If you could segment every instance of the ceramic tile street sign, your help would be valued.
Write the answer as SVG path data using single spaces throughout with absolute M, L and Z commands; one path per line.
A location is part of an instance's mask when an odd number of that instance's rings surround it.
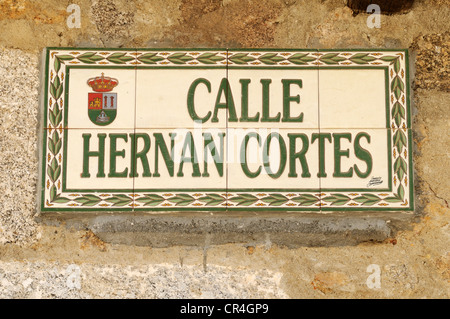
M 291 49 L 261 50 L 193 49 L 97 49 L 51 48 L 46 51 L 45 85 L 42 126 L 41 211 L 48 211 L 248 211 L 310 211 L 413 210 L 412 164 L 408 66 L 408 55 L 406 50 L 297 50 Z

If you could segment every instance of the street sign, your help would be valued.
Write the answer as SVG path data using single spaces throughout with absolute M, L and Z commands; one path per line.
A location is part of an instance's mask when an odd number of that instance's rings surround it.
M 409 101 L 408 52 L 403 50 L 191 49 L 100 49 L 50 48 L 46 50 L 46 70 L 42 128 L 41 211 L 281 211 L 386 211 L 413 210 L 411 115 Z

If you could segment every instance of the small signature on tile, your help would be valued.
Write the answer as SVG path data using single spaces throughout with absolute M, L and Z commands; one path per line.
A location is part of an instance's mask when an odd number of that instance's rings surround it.
M 383 183 L 383 181 L 381 177 L 372 177 L 368 184 L 367 183 L 367 187 L 369 187 L 381 184 Z

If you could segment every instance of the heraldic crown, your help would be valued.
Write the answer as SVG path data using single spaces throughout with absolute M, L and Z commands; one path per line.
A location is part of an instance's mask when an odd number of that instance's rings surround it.
M 104 73 L 101 73 L 101 76 L 93 78 L 88 79 L 87 84 L 96 92 L 108 92 L 112 90 L 113 88 L 119 84 L 118 80 L 113 78 L 107 77 L 104 76 Z

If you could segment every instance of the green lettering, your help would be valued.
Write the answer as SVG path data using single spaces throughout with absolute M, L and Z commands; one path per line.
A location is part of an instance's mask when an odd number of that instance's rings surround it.
M 246 176 L 253 178 L 257 177 L 260 173 L 262 169 L 260 165 L 258 169 L 256 172 L 251 172 L 247 164 L 247 146 L 250 139 L 252 137 L 256 138 L 259 145 L 260 147 L 261 145 L 261 139 L 259 134 L 254 132 L 247 133 L 241 145 L 240 156 L 240 161 L 242 169 Z
M 218 110 L 222 108 L 228 110 L 228 122 L 237 122 L 238 120 L 236 114 L 235 106 L 230 86 L 227 78 L 223 78 L 220 84 L 216 100 L 213 117 L 211 121 L 214 122 L 218 122 Z M 225 103 L 220 103 L 223 93 L 225 96 Z
M 283 138 L 277 133 L 270 133 L 267 137 L 263 147 L 263 161 L 265 170 L 271 178 L 275 179 L 281 176 L 285 168 L 286 164 L 286 145 Z M 277 172 L 273 173 L 270 167 L 269 153 L 271 141 L 274 136 L 278 140 L 280 148 L 280 164 Z
M 302 173 L 301 177 L 311 177 L 306 159 L 306 152 L 308 151 L 309 145 L 308 137 L 302 133 L 297 134 L 288 134 L 289 140 L 290 151 L 289 156 L 289 172 L 288 177 L 297 177 L 296 168 L 296 159 L 299 159 L 302 167 Z M 302 149 L 298 152 L 296 152 L 296 139 L 299 138 L 302 140 Z
M 372 170 L 373 163 L 372 162 L 372 157 L 370 153 L 365 149 L 361 147 L 360 143 L 360 139 L 364 136 L 367 140 L 369 144 L 371 139 L 370 135 L 364 132 L 361 132 L 355 136 L 354 146 L 355 156 L 359 159 L 365 162 L 366 162 L 367 168 L 365 172 L 364 173 L 360 171 L 360 170 L 355 163 L 354 167 L 355 171 L 358 177 L 363 178 L 367 178 L 371 172 Z
M 90 178 L 89 167 L 89 157 L 98 157 L 98 170 L 97 177 L 105 177 L 104 167 L 104 163 L 105 145 L 106 134 L 101 133 L 97 134 L 99 141 L 99 151 L 97 152 L 89 150 L 91 134 L 89 133 L 82 134 L 83 140 L 83 170 L 81 176 L 83 178 Z
M 341 172 L 341 157 L 344 156 L 348 158 L 349 158 L 349 149 L 345 150 L 341 150 L 341 141 L 340 143 L 341 138 L 344 138 L 351 142 L 351 134 L 349 133 L 335 133 L 333 134 L 334 144 L 334 170 L 333 177 L 352 177 L 353 173 L 353 169 L 351 168 L 345 172 Z
M 142 133 L 130 133 L 129 135 L 131 139 L 132 144 L 131 145 L 131 152 L 132 154 L 129 177 L 138 177 L 137 168 L 137 160 L 140 158 L 143 169 L 143 177 L 151 177 L 151 173 L 149 168 L 149 164 L 147 154 L 150 148 L 150 138 L 148 134 Z M 139 152 L 136 151 L 137 145 L 137 141 L 140 137 L 144 142 L 144 148 Z
M 127 168 L 123 171 L 119 173 L 116 170 L 116 160 L 119 156 L 123 158 L 125 157 L 125 150 L 117 151 L 117 139 L 122 139 L 126 142 L 128 141 L 128 137 L 127 134 L 115 134 L 111 133 L 109 134 L 110 142 L 110 168 L 109 172 L 108 177 L 127 177 L 128 172 L 128 168 Z
M 210 117 L 211 115 L 211 111 L 208 112 L 207 115 L 202 118 L 198 116 L 196 112 L 195 113 L 194 99 L 195 91 L 197 87 L 200 83 L 204 84 L 207 88 L 208 89 L 208 93 L 211 93 L 211 83 L 206 79 L 202 78 L 198 78 L 193 82 L 189 88 L 187 98 L 187 105 L 189 114 L 191 118 L 195 121 L 201 121 L 201 123 L 205 123 Z
M 158 170 L 159 164 L 159 151 L 161 152 L 165 164 L 167 169 L 170 176 L 173 177 L 174 173 L 174 150 L 176 133 L 168 133 L 171 140 L 171 150 L 170 155 L 167 146 L 161 133 L 154 133 L 153 135 L 155 139 L 155 170 L 153 176 L 156 177 L 161 177 Z
M 251 81 L 250 79 L 242 79 L 239 81 L 241 84 L 241 116 L 239 120 L 242 122 L 258 122 L 259 120 L 260 113 L 258 111 L 255 116 L 251 117 L 249 117 L 248 112 L 248 104 L 249 100 L 248 95 L 248 86 Z
M 261 79 L 260 81 L 262 85 L 262 115 L 261 122 L 279 122 L 281 113 L 279 113 L 274 117 L 270 117 L 269 102 L 270 104 L 269 87 L 270 83 L 272 82 L 271 79 Z
M 331 144 L 331 134 L 329 133 L 314 133 L 312 134 L 311 143 L 313 143 L 317 138 L 319 141 L 319 171 L 317 175 L 319 178 L 322 177 L 326 177 L 327 175 L 325 171 L 325 145 L 324 140 L 327 139 Z
M 217 147 L 210 133 L 203 133 L 204 143 L 204 171 L 202 175 L 204 177 L 209 177 L 209 174 L 207 168 L 208 154 L 207 149 L 209 149 L 210 153 L 213 157 L 214 163 L 218 172 L 221 177 L 223 176 L 224 151 L 224 139 L 225 133 L 219 133 L 220 143 L 220 155 L 217 151 Z
M 283 87 L 283 115 L 282 122 L 302 122 L 303 120 L 303 111 L 298 117 L 294 117 L 294 118 L 290 116 L 290 102 L 293 102 L 300 103 L 300 95 L 292 96 L 290 94 L 290 86 L 291 84 L 295 84 L 302 88 L 302 80 L 300 79 L 282 79 Z
M 180 161 L 179 170 L 177 174 L 178 177 L 182 177 L 184 176 L 183 171 L 183 167 L 185 162 L 191 163 L 193 166 L 193 170 L 192 177 L 199 177 L 201 176 L 199 168 L 197 155 L 194 142 L 193 137 L 191 132 L 188 132 L 186 135 L 183 147 Z M 188 158 L 186 155 L 186 151 L 189 147 L 190 155 Z

